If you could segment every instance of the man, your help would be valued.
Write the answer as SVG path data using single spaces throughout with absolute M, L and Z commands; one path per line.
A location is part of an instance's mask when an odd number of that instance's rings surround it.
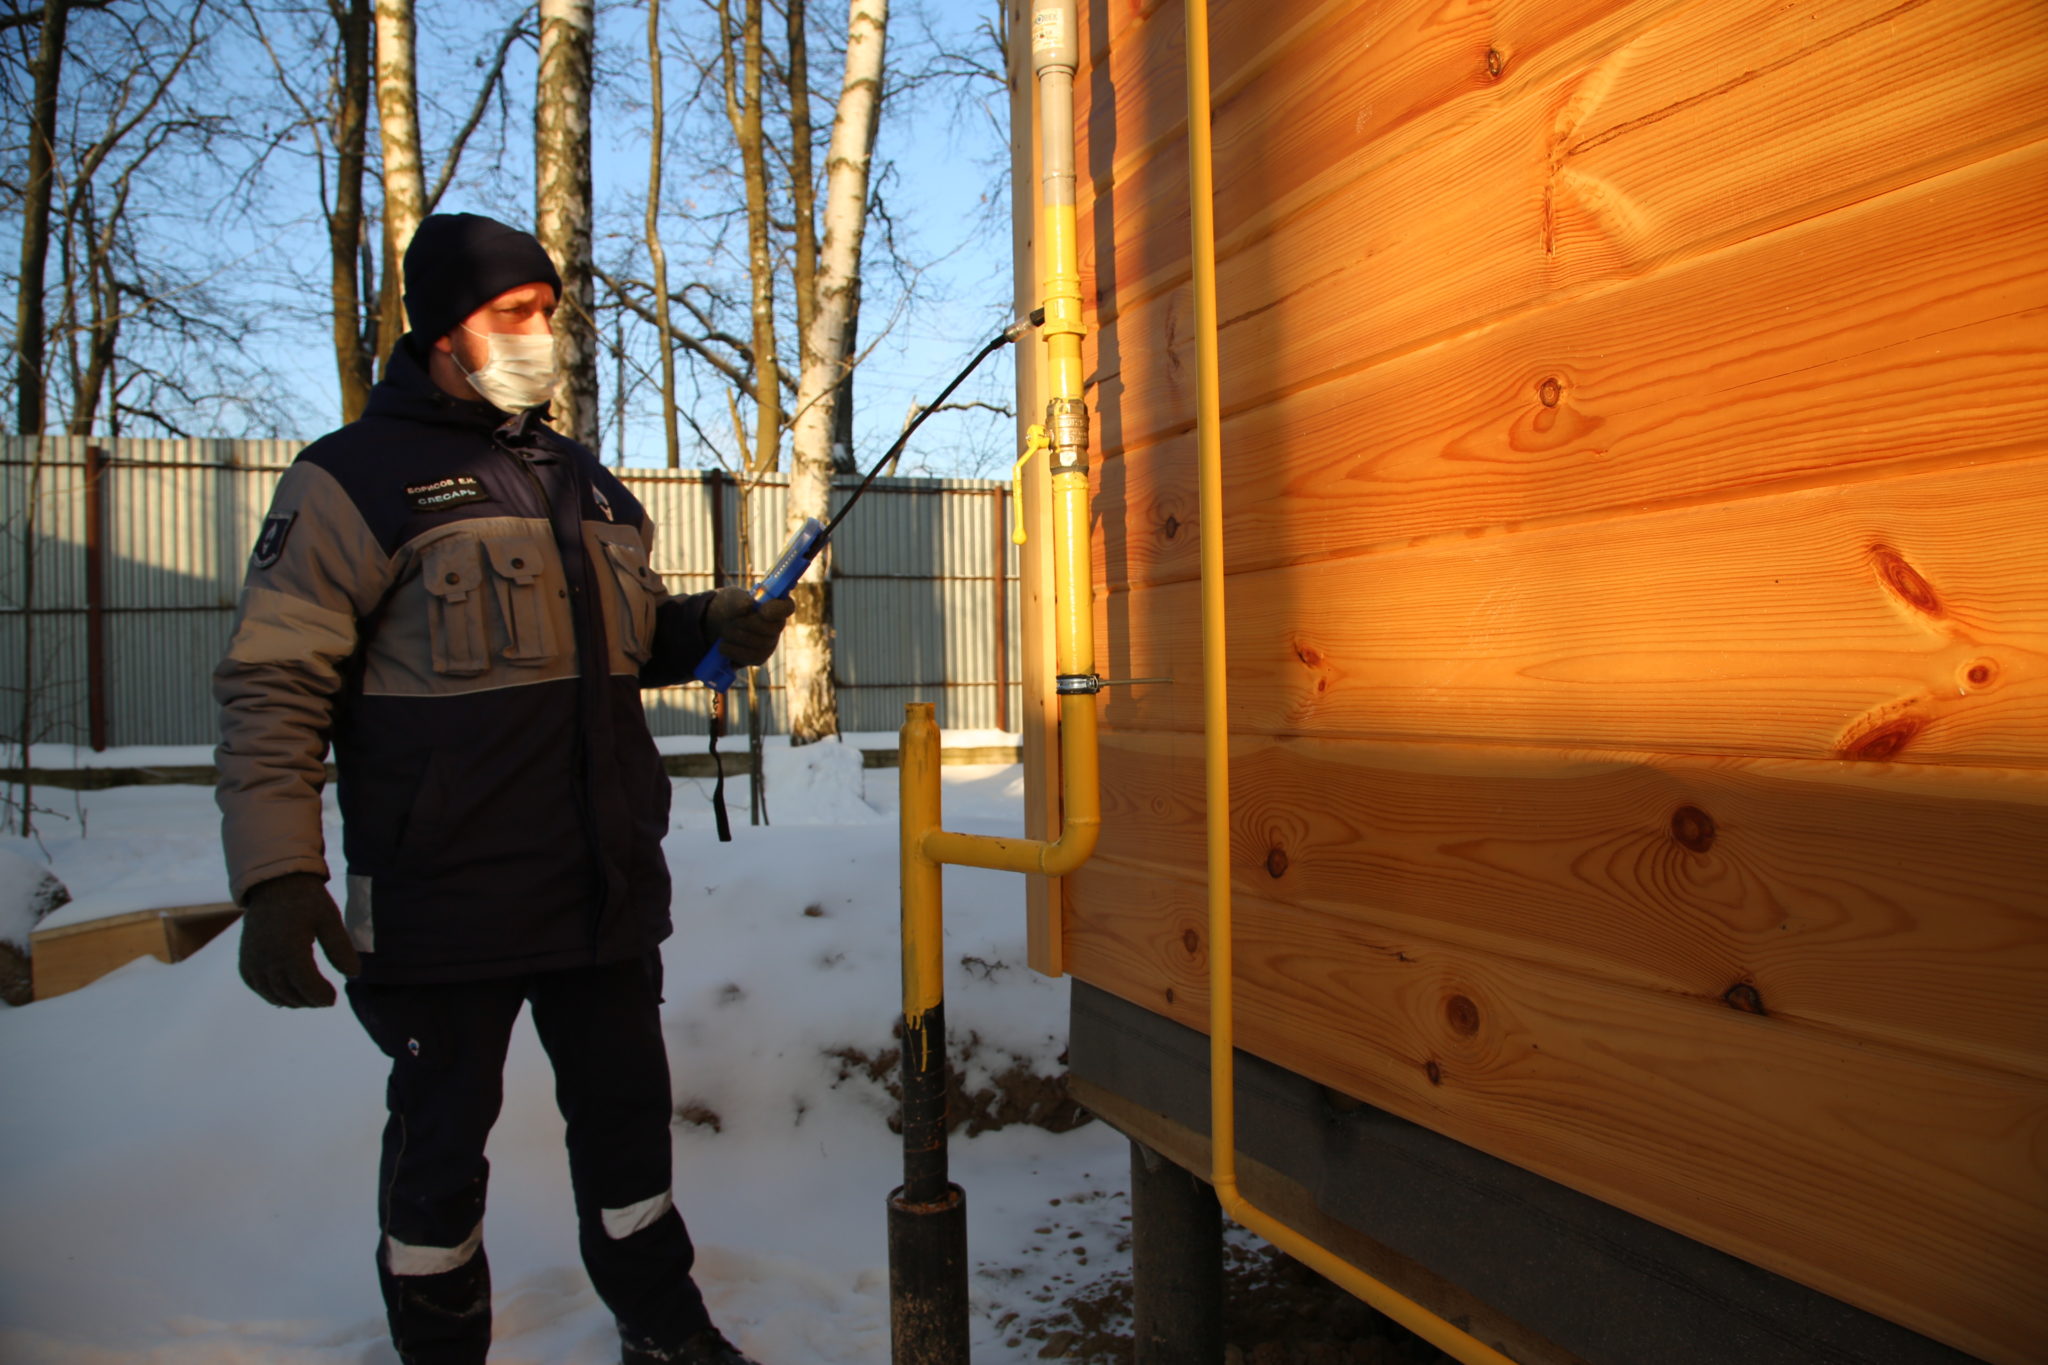
M 691 1275 L 694 1248 L 671 1198 L 671 1092 L 659 1017 L 662 940 L 669 935 L 668 782 L 645 722 L 637 688 L 683 682 L 714 643 L 742 665 L 767 659 L 790 608 L 732 588 L 675 599 L 649 565 L 654 529 L 639 503 L 593 454 L 544 425 L 555 381 L 550 328 L 560 277 L 534 237 L 478 215 L 427 217 L 403 259 L 411 323 L 361 419 L 308 446 L 282 478 L 251 559 L 233 638 L 214 680 L 222 712 L 218 797 L 234 897 L 246 906 L 240 968 L 249 987 L 276 1006 L 331 1006 L 336 994 L 313 962 L 313 942 L 346 977 L 353 1011 L 392 1064 L 379 1184 L 379 1274 L 394 1342 L 407 1365 L 483 1365 L 490 1338 L 490 1280 L 482 1243 L 487 1135 L 500 1109 L 502 1066 L 513 1021 L 526 1003 L 556 1074 L 586 1269 L 619 1324 L 626 1364 L 750 1365 L 712 1326 Z M 321 825 L 323 757 L 332 742 L 347 868 L 346 920 L 329 895 Z

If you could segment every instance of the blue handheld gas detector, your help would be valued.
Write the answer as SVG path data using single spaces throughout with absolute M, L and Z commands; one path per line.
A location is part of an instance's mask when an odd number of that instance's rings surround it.
M 811 565 L 822 546 L 826 529 L 816 518 L 808 518 L 794 535 L 769 573 L 752 591 L 756 601 L 786 598 Z M 736 681 L 738 669 L 725 654 L 721 646 L 714 646 L 698 665 L 693 677 L 715 691 L 724 692 Z

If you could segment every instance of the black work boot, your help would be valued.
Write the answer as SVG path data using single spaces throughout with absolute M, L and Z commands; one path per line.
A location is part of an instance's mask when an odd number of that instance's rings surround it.
M 656 1347 L 626 1345 L 623 1350 L 622 1365 L 759 1365 L 731 1345 L 716 1328 L 708 1327 L 688 1338 L 681 1346 L 664 1351 Z

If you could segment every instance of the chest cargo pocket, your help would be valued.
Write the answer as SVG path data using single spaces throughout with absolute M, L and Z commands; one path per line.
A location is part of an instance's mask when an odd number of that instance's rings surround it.
M 546 563 L 539 541 L 526 537 L 499 537 L 484 541 L 498 604 L 509 640 L 503 656 L 514 664 L 534 666 L 558 657 L 549 604 L 544 595 L 546 584 L 543 573 Z
M 635 663 L 645 663 L 651 655 L 658 603 L 665 590 L 660 578 L 648 564 L 645 552 L 640 546 L 608 540 L 603 544 L 617 586 L 620 611 L 619 645 Z
M 428 611 L 431 661 L 435 673 L 461 677 L 479 675 L 488 669 L 488 638 L 483 591 L 484 583 L 481 548 L 475 540 L 449 536 L 427 548 L 423 556 L 422 580 L 430 596 Z

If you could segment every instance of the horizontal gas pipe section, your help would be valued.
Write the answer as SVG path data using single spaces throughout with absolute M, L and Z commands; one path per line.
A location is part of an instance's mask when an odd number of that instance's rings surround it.
M 1250 1203 L 1239 1190 L 1236 1173 L 1229 746 L 1220 426 L 1219 363 L 1207 12 L 1207 0 L 1185 0 L 1194 316 L 1197 370 L 1197 424 L 1206 778 L 1206 823 L 1209 936 L 1212 1184 L 1224 1213 L 1466 1365 L 1515 1365 L 1510 1359 Z
M 1054 840 L 966 835 L 942 829 L 939 732 L 931 703 L 909 703 L 900 741 L 903 972 L 902 1103 L 905 1184 L 888 1197 L 893 1365 L 965 1365 L 968 1360 L 968 1273 L 964 1192 L 948 1178 L 946 1142 L 947 1077 L 942 948 L 942 866 L 949 864 L 1058 877 L 1076 870 L 1094 851 L 1100 823 L 1096 696 L 1102 685 L 1094 669 L 1088 511 L 1088 417 L 1083 395 L 1082 314 L 1076 227 L 1072 89 L 1078 56 L 1076 0 L 1042 0 L 1031 8 L 1033 64 L 1039 91 L 1044 247 L 1043 324 L 1050 393 L 1041 439 L 1050 459 L 1063 826 Z

